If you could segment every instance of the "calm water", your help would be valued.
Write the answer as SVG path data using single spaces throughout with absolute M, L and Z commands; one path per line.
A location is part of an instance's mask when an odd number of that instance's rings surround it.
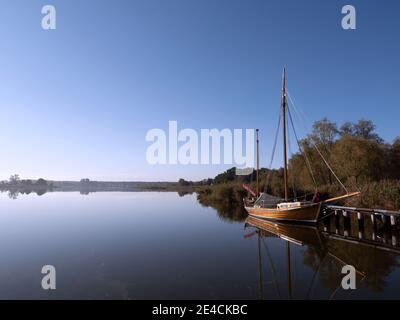
M 399 257 L 394 250 L 388 251 L 381 248 L 354 242 L 345 242 L 313 229 L 288 229 L 290 243 L 269 232 L 247 225 L 242 221 L 231 221 L 228 214 L 220 215 L 215 209 L 203 207 L 197 202 L 195 195 L 180 196 L 176 193 L 139 192 L 135 193 L 94 193 L 87 195 L 71 192 L 55 192 L 42 195 L 21 195 L 12 201 L 5 193 L 0 195 L 0 298 L 69 299 L 192 299 L 285 299 L 289 297 L 296 299 L 311 299 L 400 298 L 400 280 Z M 340 286 L 342 276 L 340 272 L 343 264 L 353 264 L 358 271 L 357 290 L 343 290 Z M 41 287 L 41 267 L 48 264 L 55 265 L 57 272 L 57 290 L 45 292 Z M 376 238 L 391 243 L 391 236 L 377 233 Z M 334 233 L 335 226 L 331 224 L 324 228 Z

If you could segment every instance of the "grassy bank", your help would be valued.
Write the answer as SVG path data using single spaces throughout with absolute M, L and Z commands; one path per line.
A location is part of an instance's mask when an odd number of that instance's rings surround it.
M 378 208 L 390 210 L 400 210 L 400 180 L 395 179 L 391 180 L 385 179 L 385 180 L 366 182 L 357 188 L 361 191 L 361 196 L 349 199 L 341 204 L 352 206 L 371 208 Z M 218 184 L 200 188 L 196 190 L 198 199 L 201 204 L 214 207 L 222 211 L 237 210 L 243 210 L 243 199 L 248 194 L 242 187 L 241 183 L 230 183 Z M 343 194 L 343 189 L 337 184 L 321 186 L 319 190 L 325 198 L 337 196 Z M 299 197 L 304 194 L 308 194 L 310 199 L 313 190 L 298 190 L 297 195 Z M 271 192 L 274 196 L 283 197 L 280 192 L 277 193 Z M 357 190 L 353 186 L 352 191 Z M 295 196 L 291 191 L 291 197 Z M 254 190 L 255 185 L 252 185 Z

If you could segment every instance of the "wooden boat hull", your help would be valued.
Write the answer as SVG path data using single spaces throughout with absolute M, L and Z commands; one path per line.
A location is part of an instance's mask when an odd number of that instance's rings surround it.
M 299 222 L 314 223 L 318 221 L 320 216 L 321 208 L 321 203 L 317 203 L 306 206 L 297 208 L 285 209 L 275 209 L 255 207 L 245 207 L 245 208 L 249 215 L 258 218 L 273 220 L 282 221 L 288 221 Z
M 351 197 L 356 196 L 360 194 L 360 192 L 356 192 L 325 200 L 321 202 L 305 205 L 298 207 L 285 209 L 271 208 L 264 208 L 255 206 L 253 207 L 244 206 L 249 215 L 257 218 L 281 221 L 301 222 L 308 223 L 315 223 L 323 217 L 321 214 L 321 209 L 324 204 L 332 203 L 341 200 Z

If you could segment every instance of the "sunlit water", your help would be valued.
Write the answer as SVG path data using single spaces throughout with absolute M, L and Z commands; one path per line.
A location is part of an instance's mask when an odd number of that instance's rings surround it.
M 197 202 L 195 195 L 180 196 L 176 193 L 138 192 L 101 192 L 82 195 L 76 192 L 55 192 L 42 195 L 21 195 L 16 199 L 11 199 L 4 193 L 0 195 L 0 299 L 236 299 L 306 299 L 400 298 L 400 286 L 399 257 L 394 253 L 375 248 L 329 240 L 323 240 L 321 245 L 300 244 L 291 243 L 288 251 L 288 242 L 251 226 L 245 227 L 245 221 L 230 221 L 227 217 L 222 218 L 215 209 L 203 207 Z M 356 290 L 342 290 L 341 285 L 341 268 L 345 263 L 354 265 L 358 272 Z M 44 265 L 53 265 L 56 269 L 56 290 L 46 291 L 41 288 L 41 270 Z

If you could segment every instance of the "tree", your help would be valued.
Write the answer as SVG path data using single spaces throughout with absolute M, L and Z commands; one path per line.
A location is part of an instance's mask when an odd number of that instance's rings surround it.
M 360 137 L 369 140 L 373 140 L 379 143 L 382 143 L 383 141 L 379 136 L 378 134 L 374 132 L 376 127 L 373 123 L 372 121 L 368 120 L 360 119 L 354 126 L 354 134 L 356 137 Z
M 329 162 L 329 157 L 330 159 L 332 149 L 336 142 L 334 141 L 327 144 L 323 144 L 319 138 L 318 142 L 314 142 L 315 140 L 309 136 L 301 141 L 303 156 L 307 157 L 309 163 L 317 184 L 320 185 L 331 184 L 333 180 L 332 174 L 322 159 L 321 154 L 323 155 L 325 159 Z M 303 162 L 305 166 L 307 165 L 304 158 Z M 310 171 L 305 167 L 304 167 L 304 170 Z
M 357 182 L 374 180 L 382 178 L 382 173 L 385 166 L 385 159 L 384 148 L 375 141 L 364 139 L 365 138 L 347 136 L 339 140 L 334 146 L 331 159 L 334 166 L 339 169 L 337 173 L 344 179 L 354 177 Z
M 332 144 L 335 140 L 339 132 L 336 123 L 329 121 L 326 117 L 322 119 L 314 122 L 313 127 L 312 135 L 311 136 L 314 140 L 314 142 L 319 144 L 321 141 L 324 145 L 328 146 Z
M 400 137 L 397 137 L 394 141 L 392 145 L 390 146 L 389 155 L 388 177 L 391 178 L 396 179 L 400 179 Z
M 185 180 L 181 178 L 180 180 L 179 178 L 178 184 L 181 186 L 189 186 L 191 183 L 190 182 Z
M 378 143 L 383 143 L 383 139 L 379 137 L 379 135 L 378 134 L 374 132 L 376 127 L 371 120 L 360 119 L 356 124 L 354 124 L 350 122 L 346 122 L 342 125 L 340 129 L 340 133 L 341 137 L 349 136 L 353 137 L 362 138 L 368 140 L 372 140 L 377 142 Z
M 41 178 L 36 181 L 36 185 L 41 186 L 47 186 L 47 181 L 42 178 Z
M 314 185 L 311 174 L 305 162 L 305 158 L 302 154 L 298 153 L 293 155 L 289 161 L 289 186 L 299 191 L 305 191 L 305 190 L 309 191 L 314 190 Z M 311 169 L 313 174 L 315 175 L 314 170 Z
M 226 183 L 235 180 L 236 174 L 236 169 L 237 168 L 233 167 L 224 172 L 216 176 L 214 180 L 214 183 L 218 184 L 221 183 Z
M 10 184 L 19 184 L 20 182 L 20 178 L 18 174 L 13 174 L 15 175 L 11 175 L 9 180 Z
M 354 125 L 350 122 L 345 122 L 341 127 L 339 132 L 342 137 L 345 136 L 354 136 Z

